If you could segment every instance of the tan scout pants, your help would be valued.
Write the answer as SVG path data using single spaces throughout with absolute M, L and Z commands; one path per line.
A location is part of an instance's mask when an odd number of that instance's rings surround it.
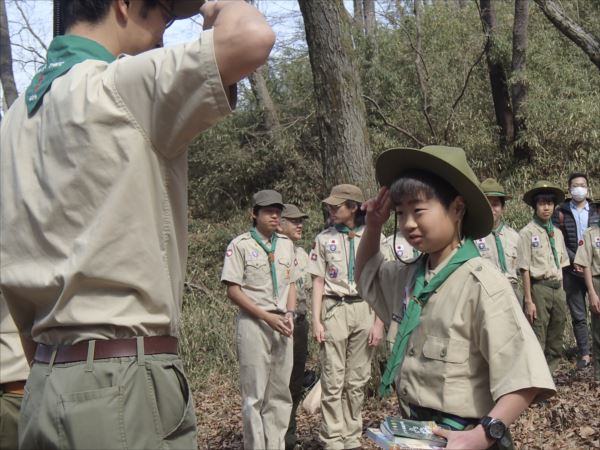
M 19 443 L 21 449 L 165 449 L 197 449 L 196 420 L 193 402 L 187 382 L 182 370 L 182 363 L 177 355 L 159 354 L 97 360 L 89 362 L 76 362 L 51 365 L 35 362 L 26 385 L 19 426 Z
M 319 437 L 327 449 L 346 449 L 359 447 L 362 430 L 362 421 L 361 410 L 364 398 L 364 387 L 370 377 L 373 348 L 368 346 L 368 333 L 374 322 L 374 313 L 366 302 L 347 303 L 324 298 L 321 318 L 325 332 L 325 342 L 321 345 L 320 356 L 321 360 L 322 408 L 322 423 Z
M 237 319 L 236 336 L 237 353 L 240 366 L 240 387 L 242 399 L 242 411 L 244 446 L 245 450 L 262 449 L 283 449 L 285 433 L 288 427 L 292 405 L 292 401 L 289 386 L 293 362 L 293 338 L 284 336 L 273 330 L 264 322 L 253 318 L 241 312 Z
M 534 282 L 531 287 L 532 299 L 536 307 L 537 318 L 533 324 L 533 330 L 544 352 L 551 373 L 553 373 L 558 366 L 563 352 L 564 329 L 566 322 L 567 307 L 566 304 L 566 296 L 562 287 L 558 288 L 550 287 L 539 282 Z

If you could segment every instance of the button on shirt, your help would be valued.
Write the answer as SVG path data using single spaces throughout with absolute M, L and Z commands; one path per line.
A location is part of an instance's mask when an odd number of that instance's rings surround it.
M 410 403 L 467 418 L 480 418 L 488 414 L 498 399 L 505 394 L 532 387 L 543 389 L 536 400 L 554 395 L 555 388 L 542 351 L 532 329 L 519 307 L 509 282 L 490 262 L 480 258 L 475 258 L 463 264 L 435 291 L 423 309 L 420 323 L 409 338 L 408 351 L 396 378 L 396 389 L 404 406 Z M 359 292 L 371 304 L 377 315 L 388 325 L 401 299 L 397 293 L 413 290 L 416 268 L 385 261 L 382 254 L 377 254 L 367 262 L 358 281 Z M 448 260 L 436 268 L 438 272 Z
M 298 277 L 296 269 L 294 247 L 292 241 L 284 235 L 279 234 L 274 255 L 278 286 L 278 295 L 274 299 L 273 292 L 273 285 L 269 260 L 267 254 L 248 232 L 237 237 L 228 245 L 224 260 L 221 281 L 233 283 L 239 285 L 244 293 L 258 306 L 265 310 L 275 310 L 286 311 L 290 284 L 296 281 Z M 261 236 L 264 244 L 271 245 L 265 237 Z
M 531 278 L 538 280 L 556 280 L 561 281 L 563 276 L 561 268 L 568 267 L 570 263 L 562 232 L 558 227 L 554 227 L 554 231 L 555 247 L 558 254 L 560 264 L 560 268 L 557 268 L 551 247 L 549 237 L 545 229 L 531 220 L 519 233 L 518 260 L 518 269 L 529 270 Z
M 68 344 L 91 339 L 127 338 L 138 335 L 178 335 L 187 257 L 187 146 L 197 134 L 213 125 L 232 111 L 214 58 L 213 31 L 202 32 L 196 41 L 172 47 L 151 50 L 135 56 L 123 56 L 111 63 L 89 59 L 72 67 L 69 72 L 55 80 L 38 110 L 29 118 L 23 95 L 15 102 L 2 121 L 0 180 L 0 286 L 14 314 L 14 321 L 23 333 L 31 333 L 35 341 L 50 344 Z

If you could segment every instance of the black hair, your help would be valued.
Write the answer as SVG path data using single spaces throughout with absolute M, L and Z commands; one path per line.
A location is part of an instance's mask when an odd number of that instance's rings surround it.
M 568 185 L 570 188 L 572 180 L 576 178 L 583 178 L 585 179 L 587 184 L 589 184 L 589 181 L 587 175 L 583 173 L 579 172 L 575 172 L 571 173 L 568 179 Z
M 550 201 L 556 206 L 558 202 L 557 201 L 557 196 L 554 194 L 549 192 L 541 192 L 534 195 L 532 200 L 534 209 L 540 201 L 546 202 Z
M 498 198 L 500 200 L 502 208 L 504 208 L 506 203 L 506 198 L 501 196 L 488 196 L 488 202 L 490 198 Z
M 450 205 L 458 195 L 458 193 L 455 188 L 442 178 L 428 171 L 415 169 L 403 172 L 392 184 L 390 188 L 391 199 L 394 204 L 399 204 L 403 196 L 407 195 L 413 197 L 423 196 L 427 199 L 434 198 L 438 200 L 444 205 L 445 209 L 448 209 Z
M 347 208 L 351 210 L 354 208 L 356 208 L 354 219 L 354 224 L 355 228 L 361 226 L 365 224 L 365 218 L 366 212 L 361 210 L 361 203 L 353 200 L 347 200 L 343 202 Z
M 61 7 L 64 29 L 67 30 L 75 24 L 79 22 L 84 22 L 96 24 L 104 19 L 107 15 L 114 0 L 61 0 Z M 157 6 L 160 0 L 143 0 L 144 6 L 141 13 L 144 18 L 149 10 Z M 140 1 L 138 0 L 129 0 L 132 1 Z

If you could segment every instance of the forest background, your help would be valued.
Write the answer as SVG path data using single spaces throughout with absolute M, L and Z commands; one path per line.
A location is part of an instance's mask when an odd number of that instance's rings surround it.
M 335 183 L 355 183 L 372 195 L 376 189 L 372 163 L 379 153 L 388 148 L 437 144 L 463 147 L 478 178 L 496 177 L 515 198 L 507 203 L 506 222 L 518 229 L 530 220 L 531 212 L 519 198 L 538 178 L 552 181 L 566 189 L 566 179 L 573 170 L 590 174 L 591 195 L 600 198 L 600 4 L 599 0 L 377 0 L 289 0 L 278 12 L 264 0 L 257 5 L 268 10 L 284 35 L 266 65 L 240 85 L 237 112 L 196 139 L 189 152 L 189 254 L 182 328 L 183 356 L 196 400 L 200 429 L 199 447 L 239 447 L 241 438 L 237 362 L 233 340 L 236 311 L 218 279 L 227 242 L 250 227 L 250 196 L 259 189 L 277 189 L 288 203 L 295 203 L 309 214 L 301 244 L 307 250 L 325 222 L 320 201 Z M 541 448 L 550 441 L 556 447 L 600 446 L 600 418 L 597 413 L 600 390 L 587 374 L 576 373 L 567 359 L 558 376 L 559 395 L 548 404 L 531 409 L 513 428 L 517 442 L 528 448 Z M 7 75 L 7 44 L 20 45 L 6 25 L 6 0 L 1 0 L 2 38 L 0 60 L 4 107 L 11 103 L 11 89 Z M 367 424 L 376 424 L 384 414 L 394 413 L 394 400 L 380 401 L 371 394 L 365 414 Z M 314 445 L 319 419 L 302 414 L 299 427 L 307 449 Z M 309 365 L 317 368 L 317 350 L 313 343 Z M 379 367 L 375 362 L 370 388 L 378 383 Z M 551 22 L 553 10 L 565 14 Z

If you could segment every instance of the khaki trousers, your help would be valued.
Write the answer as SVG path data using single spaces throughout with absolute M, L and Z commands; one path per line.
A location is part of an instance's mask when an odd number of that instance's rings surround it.
M 536 307 L 537 318 L 533 324 L 533 330 L 544 352 L 551 373 L 553 373 L 558 366 L 563 352 L 564 328 L 565 328 L 567 311 L 565 291 L 560 287 L 556 288 L 548 286 L 540 282 L 532 282 L 531 289 L 532 299 Z
M 375 317 L 373 312 L 366 302 L 348 303 L 337 300 L 324 298 L 321 318 L 325 331 L 325 341 L 320 348 L 322 396 L 322 423 L 319 437 L 327 449 L 349 449 L 361 446 L 362 422 L 361 410 L 364 398 L 364 386 L 368 382 L 371 371 L 371 362 L 374 348 L 368 346 L 368 336 Z
M 196 428 L 196 418 L 192 397 L 178 356 L 169 354 L 147 355 L 142 354 L 137 357 L 126 357 L 57 364 L 52 365 L 37 362 L 33 365 L 26 385 L 19 426 L 19 443 L 21 449 L 193 449 L 197 449 Z
M 5 450 L 14 450 L 18 449 L 18 430 L 19 414 L 23 397 L 22 395 L 5 392 L 0 392 L 0 449 Z
M 285 447 L 284 438 L 289 422 L 292 406 L 292 402 L 289 386 L 293 362 L 293 338 L 284 336 L 270 328 L 266 323 L 242 312 L 238 315 L 236 330 L 236 346 L 240 369 L 240 386 L 242 401 L 242 411 L 244 446 L 245 450 L 262 449 L 281 449 Z

